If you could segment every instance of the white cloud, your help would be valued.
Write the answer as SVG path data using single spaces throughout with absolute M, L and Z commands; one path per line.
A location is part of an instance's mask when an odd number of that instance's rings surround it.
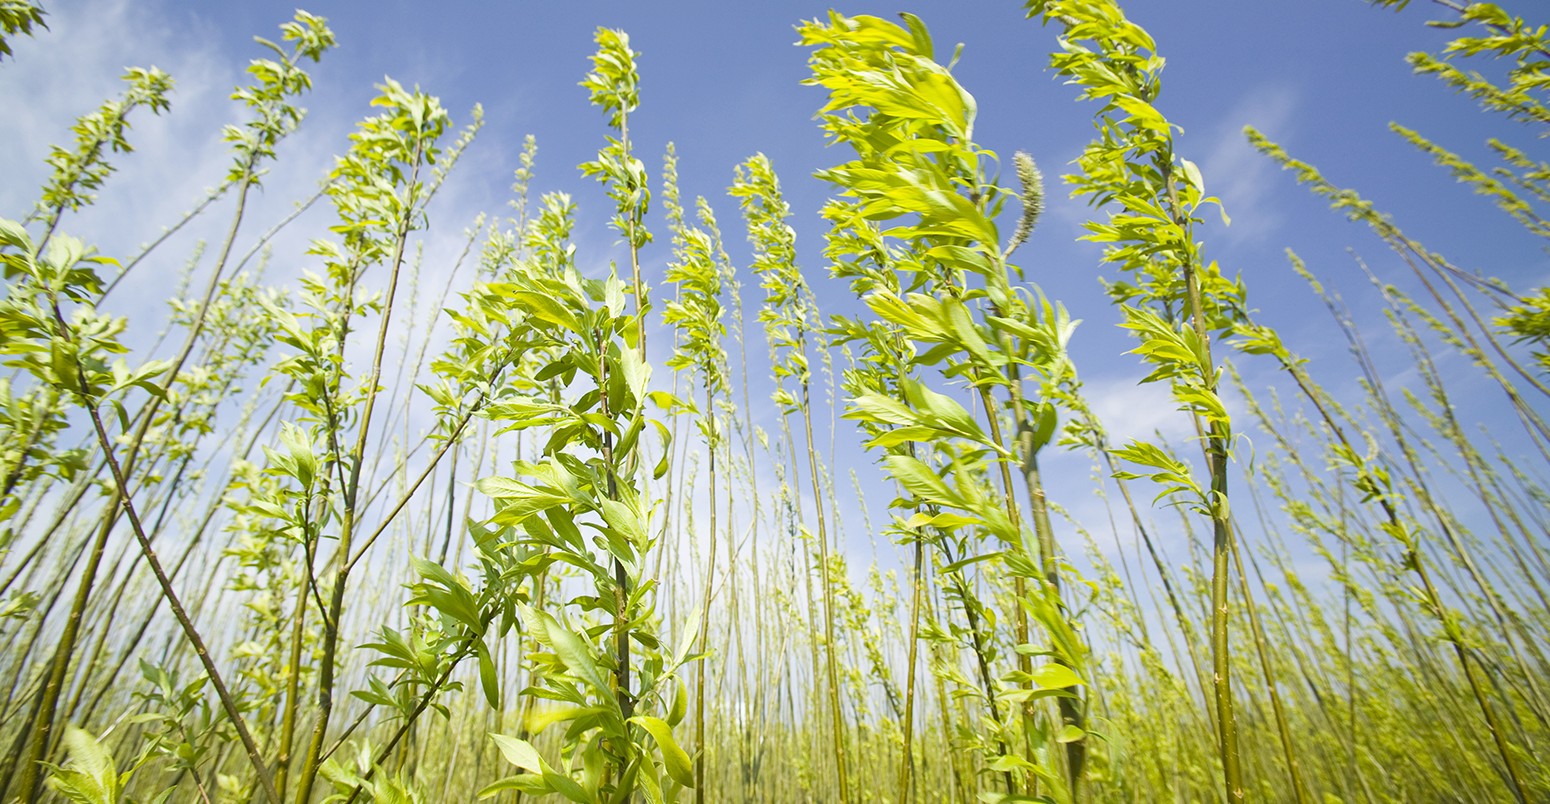
M 0 206 L 9 217 L 27 213 L 48 170 L 44 162 L 51 144 L 69 144 L 71 122 L 123 93 L 122 75 L 128 66 L 157 67 L 174 76 L 173 111 L 158 118 L 141 109 L 131 115 L 128 138 L 136 153 L 116 155 L 111 161 L 120 168 L 102 190 L 100 206 L 74 217 L 80 222 L 111 224 L 118 230 L 147 219 L 169 220 L 197 199 L 204 184 L 213 183 L 219 173 L 201 169 L 223 156 L 218 127 L 233 115 L 225 91 L 238 80 L 237 67 L 210 44 L 214 39 L 197 31 L 175 31 L 155 20 L 153 4 L 115 0 L 83 6 L 64 6 L 48 16 L 49 29 L 37 31 L 32 39 L 17 41 L 15 57 L 0 67 L 0 83 L 9 99 L 6 124 L 0 131 L 0 163 L 9 179 L 0 189 Z
M 1271 178 L 1278 170 L 1276 164 L 1257 153 L 1242 132 L 1244 125 L 1252 125 L 1272 138 L 1285 137 L 1298 103 L 1297 93 L 1288 85 L 1271 85 L 1257 88 L 1246 95 L 1220 117 L 1219 121 L 1208 131 L 1203 156 L 1199 161 L 1205 180 L 1207 194 L 1219 196 L 1233 222 L 1228 228 L 1218 230 L 1222 239 L 1233 243 L 1254 240 L 1274 230 L 1279 225 L 1280 217 L 1272 205 L 1271 195 L 1277 185 Z
M 1196 436 L 1188 415 L 1178 409 L 1166 382 L 1138 383 L 1128 377 L 1087 381 L 1085 392 L 1093 411 L 1107 432 L 1111 444 L 1120 445 L 1136 439 L 1151 441 L 1157 432 L 1176 446 Z

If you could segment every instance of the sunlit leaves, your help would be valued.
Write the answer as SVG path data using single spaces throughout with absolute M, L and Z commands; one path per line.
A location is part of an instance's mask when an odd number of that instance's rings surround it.
M 29 0 L 0 0 L 0 35 L 0 58 L 12 55 L 10 40 L 15 34 L 30 36 L 34 25 L 46 28 L 44 20 L 45 12 L 41 7 Z
M 663 787 L 655 773 L 641 773 L 647 745 L 645 727 L 630 725 L 636 707 L 657 706 L 676 666 L 663 666 L 652 615 L 654 582 L 642 576 L 642 560 L 653 545 L 638 469 L 647 431 L 662 436 L 664 456 L 653 473 L 665 473 L 666 428 L 646 414 L 651 368 L 641 354 L 646 301 L 637 275 L 635 308 L 631 311 L 625 282 L 612 270 L 600 280 L 581 276 L 570 240 L 575 211 L 567 195 L 551 194 L 521 236 L 523 254 L 487 289 L 520 336 L 522 358 L 510 383 L 521 391 L 507 394 L 482 411 L 503 432 L 539 429 L 548 436 L 538 447 L 543 459 L 516 463 L 513 475 L 486 478 L 477 485 L 495 504 L 485 551 L 490 562 L 508 554 L 521 557 L 511 570 L 542 585 L 547 570 L 558 563 L 576 569 L 588 583 L 550 609 L 527 599 L 509 605 L 538 649 L 526 656 L 535 676 L 523 695 L 565 704 L 536 712 L 526 725 L 537 731 L 552 723 L 566 722 L 564 750 L 581 764 L 552 768 L 527 741 L 494 735 L 505 756 L 525 772 L 488 785 L 479 795 L 487 797 L 505 790 L 560 794 L 573 801 L 593 801 L 606 796 L 627 797 L 636 786 L 652 801 L 662 800 Z M 583 83 L 618 133 L 581 171 L 602 181 L 615 204 L 614 226 L 625 236 L 633 254 L 651 238 L 642 224 L 649 197 L 644 167 L 630 154 L 627 119 L 638 103 L 638 80 L 627 38 L 621 32 L 599 29 L 593 71 Z M 701 343 L 712 344 L 719 338 L 719 312 L 692 293 L 694 301 L 669 309 L 673 320 L 695 322 Z M 476 642 L 487 696 L 498 700 L 498 680 L 486 673 L 482 643 Z M 713 269 L 699 278 L 711 284 L 699 289 L 713 294 L 718 277 Z M 613 618 L 612 627 L 589 625 L 599 614 Z M 699 253 L 709 256 L 715 247 L 705 239 Z M 494 529 L 504 529 L 509 537 L 494 539 Z
M 228 125 L 223 132 L 224 138 L 234 149 L 233 166 L 228 173 L 227 182 L 257 182 L 260 174 L 256 167 L 261 160 L 274 157 L 274 148 L 279 141 L 297 129 L 305 115 L 305 110 L 293 105 L 292 99 L 311 89 L 311 77 L 298 66 L 301 60 L 319 61 L 323 53 L 335 46 L 334 34 L 327 26 L 327 19 L 298 10 L 293 21 L 281 25 L 283 42 L 294 43 L 290 51 L 261 37 L 255 37 L 255 41 L 272 51 L 277 59 L 254 59 L 246 70 L 255 80 L 255 84 L 236 88 L 230 98 L 243 102 L 255 116 L 242 126 Z
M 125 782 L 130 773 L 118 774 L 112 754 L 92 735 L 74 725 L 66 728 L 63 740 L 69 760 L 62 766 L 52 766 L 53 771 L 48 780 L 48 786 L 76 804 L 116 804 L 123 800 Z
M 618 29 L 598 28 L 595 35 L 597 50 L 592 57 L 594 70 L 581 83 L 589 90 L 591 102 L 605 111 L 610 126 L 620 132 L 620 138 L 609 137 L 607 146 L 598 153 L 597 159 L 580 165 L 583 175 L 597 177 L 617 206 L 613 225 L 632 247 L 640 247 L 650 242 L 651 236 L 642 222 L 649 206 L 650 192 L 643 163 L 632 154 L 628 139 L 628 119 L 639 103 L 639 77 L 635 63 L 636 54 L 629 46 L 628 36 Z
M 723 340 L 726 334 L 724 319 L 722 271 L 718 261 L 722 248 L 708 204 L 703 198 L 697 199 L 696 206 L 701 226 L 690 225 L 684 221 L 676 181 L 676 158 L 670 147 L 664 171 L 666 180 L 664 196 L 673 230 L 673 258 L 667 266 L 666 279 L 678 286 L 677 298 L 665 305 L 662 322 L 674 328 L 680 344 L 676 354 L 665 362 L 667 366 L 676 370 L 692 367 L 702 388 L 715 397 L 726 392 L 729 371 Z M 702 412 L 707 416 L 715 415 L 710 410 Z
M 668 723 L 658 718 L 646 716 L 631 718 L 631 723 L 642 726 L 652 737 L 658 746 L 668 773 L 677 783 L 686 787 L 694 787 L 694 778 L 689 756 L 678 744 L 673 736 L 672 729 Z
M 121 98 L 104 104 L 99 110 L 78 120 L 72 128 L 75 139 L 73 150 L 54 145 L 47 160 L 52 173 L 37 204 L 37 213 L 52 225 L 63 211 L 78 209 L 95 201 L 94 191 L 99 188 L 114 169 L 107 159 L 108 153 L 126 153 L 132 150 L 127 137 L 129 115 L 136 107 L 145 106 L 156 114 L 170 109 L 170 95 L 173 84 L 172 78 L 160 69 L 135 67 L 129 68 L 122 78 L 129 86 Z
M 784 380 L 789 377 L 806 384 L 811 374 L 806 353 L 807 338 L 816 325 L 812 293 L 796 262 L 795 232 L 788 222 L 791 212 L 783 197 L 774 168 L 766 156 L 758 154 L 738 166 L 735 182 L 728 192 L 739 200 L 754 250 L 753 270 L 758 276 L 766 297 L 757 314 L 770 345 L 772 368 L 777 383 L 771 396 L 784 412 L 793 412 L 798 402 L 784 386 Z
M 846 417 L 896 426 L 875 436 L 870 445 L 886 447 L 909 441 L 962 438 L 1002 453 L 1006 450 L 989 437 L 965 408 L 949 396 L 935 392 L 918 381 L 906 380 L 901 383 L 902 401 L 879 394 L 866 394 L 855 398 Z
M 800 26 L 801 44 L 823 46 L 809 62 L 815 76 L 809 80 L 830 90 L 830 99 L 821 112 L 826 113 L 846 107 L 870 107 L 885 115 L 943 126 L 952 137 L 962 140 L 970 139 L 976 108 L 975 101 L 932 56 L 929 38 L 923 39 L 893 23 L 871 16 L 846 17 L 832 11 L 826 25 L 815 22 Z
M 637 54 L 630 48 L 628 34 L 616 29 L 598 28 L 593 37 L 598 49 L 592 57 L 593 70 L 581 83 L 591 94 L 590 100 L 610 115 L 609 122 L 612 127 L 621 128 L 627 116 L 637 108 L 639 101 L 639 78 L 634 61 Z
M 932 41 L 919 19 L 904 14 L 905 28 L 871 17 L 849 18 L 832 12 L 826 22 L 809 22 L 800 29 L 804 44 L 818 46 L 809 59 L 814 83 L 830 93 L 819 115 L 832 138 L 853 148 L 855 159 L 817 173 L 840 193 L 823 210 L 832 227 L 826 252 L 836 276 L 847 279 L 875 317 L 873 322 L 836 317 L 835 334 L 863 350 L 862 361 L 846 375 L 845 389 L 853 398 L 846 416 L 861 422 L 870 447 L 888 451 L 883 466 L 906 495 L 893 505 L 914 511 L 901 535 L 932 544 L 944 554 L 951 597 L 968 615 L 967 643 L 979 660 L 980 683 L 968 686 L 986 702 L 989 733 L 972 744 L 1004 755 L 1014 727 L 1002 720 L 996 681 L 987 670 L 994 657 L 996 610 L 969 592 L 962 573 L 991 560 L 1017 577 L 1017 597 L 1023 596 L 1022 577 L 1036 576 L 1035 558 L 1053 562 L 1053 535 L 1037 511 L 1033 519 L 1041 533 L 1024 523 L 1011 485 L 1011 465 L 1036 466 L 1037 452 L 1050 441 L 1058 416 L 1051 402 L 1025 398 L 1025 377 L 1039 381 L 1041 395 L 1051 395 L 1073 376 L 1064 349 L 1071 323 L 1062 309 L 1020 291 L 1021 275 L 1005 259 L 1029 234 L 1042 206 L 1042 182 L 1030 157 L 1018 157 L 1025 213 L 1013 238 L 1003 247 L 994 221 L 1010 194 L 984 175 L 995 156 L 972 142 L 974 101 L 945 68 L 934 62 Z M 967 390 L 988 422 L 982 424 L 962 405 L 919 379 L 916 372 L 935 372 L 948 388 Z M 1002 434 L 1002 412 L 1009 407 L 1019 433 L 1010 440 Z M 975 544 L 988 536 L 1007 549 L 983 553 Z M 1019 639 L 1027 639 L 1026 621 L 1015 611 Z M 1036 475 L 1029 475 L 1028 494 L 1041 496 Z M 1015 721 L 1032 731 L 1031 709 Z M 1061 652 L 1063 659 L 1077 662 L 1081 652 Z M 1058 607 L 1045 613 L 1064 620 Z
M 491 737 L 506 760 L 526 773 L 503 779 L 485 787 L 478 793 L 479 799 L 488 798 L 508 790 L 516 790 L 531 794 L 557 793 L 574 802 L 589 802 L 594 800 L 585 790 L 568 776 L 553 769 L 526 740 L 492 733 Z
M 349 760 L 352 768 L 331 757 L 322 764 L 321 773 L 333 786 L 336 793 L 333 799 L 347 799 L 354 795 L 379 804 L 426 804 L 430 800 L 420 793 L 412 782 L 404 778 L 401 772 L 391 773 L 382 768 L 374 755 L 374 750 L 368 740 L 358 744 Z
M 1541 288 L 1536 294 L 1527 298 L 1520 304 L 1512 306 L 1502 315 L 1495 319 L 1494 323 L 1511 333 L 1520 341 L 1532 343 L 1540 348 L 1534 354 L 1542 372 L 1550 373 L 1550 351 L 1544 347 L 1550 343 L 1550 288 Z

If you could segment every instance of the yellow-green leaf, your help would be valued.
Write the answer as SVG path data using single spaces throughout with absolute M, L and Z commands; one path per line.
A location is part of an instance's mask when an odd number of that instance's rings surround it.
M 673 736 L 671 726 L 661 719 L 647 716 L 631 717 L 631 722 L 640 725 L 648 731 L 657 743 L 662 754 L 667 771 L 674 780 L 685 787 L 694 787 L 693 772 L 689 756 L 677 743 Z

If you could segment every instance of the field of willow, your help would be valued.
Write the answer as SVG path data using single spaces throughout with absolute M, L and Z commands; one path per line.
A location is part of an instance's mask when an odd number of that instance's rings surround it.
M 596 156 L 564 179 L 599 183 L 610 206 L 588 208 L 546 187 L 538 143 L 510 149 L 511 203 L 470 221 L 438 219 L 430 201 L 457 180 L 482 113 L 457 122 L 435 95 L 387 80 L 311 195 L 273 219 L 254 213 L 264 177 L 294 150 L 313 67 L 337 46 L 326 19 L 303 12 L 257 40 L 219 140 L 230 154 L 221 183 L 129 253 L 102 253 L 81 212 L 115 191 L 114 167 L 134 157 L 135 121 L 173 114 L 173 75 L 141 67 L 53 147 L 32 207 L 0 210 L 0 643 L 0 801 L 11 802 L 951 802 L 1550 801 L 1550 288 L 1515 287 L 1429 246 L 1363 197 L 1251 128 L 1241 135 L 1397 271 L 1288 262 L 1325 307 L 1336 365 L 1316 364 L 1265 320 L 1253 284 L 1204 248 L 1228 220 L 1167 116 L 1160 44 L 1110 0 L 1027 0 L 1025 24 L 1048 44 L 1039 58 L 1072 102 L 1049 113 L 1091 118 L 1090 141 L 1071 165 L 976 144 L 977 100 L 920 18 L 833 14 L 796 25 L 815 122 L 833 152 L 814 260 L 802 257 L 775 163 L 752 153 L 709 199 L 680 192 L 676 152 L 643 153 L 631 136 L 644 74 L 626 32 L 600 27 L 574 103 L 596 107 Z M 1450 44 L 1409 58 L 1439 98 L 1495 120 L 1490 162 L 1478 164 L 1408 128 L 1397 135 L 1542 247 L 1550 232 L 1550 28 L 1488 3 L 1374 1 L 1389 24 L 1442 27 Z M 1187 437 L 1112 438 L 1068 346 L 1090 329 L 1122 329 L 1134 379 L 1159 390 Z M 1089 272 L 1103 280 L 1111 314 L 1081 323 L 1040 289 L 1039 227 L 1094 244 Z M 0 0 L 0 94 L 23 41 L 46 35 L 50 16 L 32 0 Z M 1041 219 L 1048 193 L 1085 203 L 1085 224 Z M 1362 299 L 1329 288 L 1324 271 L 1369 271 Z M 576 230 L 608 226 L 613 248 L 591 255 Z M 115 298 L 150 288 L 166 303 L 123 308 Z M 865 471 L 840 471 L 835 452 L 854 454 Z

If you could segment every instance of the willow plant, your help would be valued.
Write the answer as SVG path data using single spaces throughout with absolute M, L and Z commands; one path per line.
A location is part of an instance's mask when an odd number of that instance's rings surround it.
M 242 186 L 231 226 L 213 269 L 200 307 L 188 326 L 183 347 L 172 361 L 142 368 L 133 381 L 152 392 L 131 428 L 121 407 L 119 417 L 127 431 L 125 452 L 117 456 L 104 427 L 97 426 L 98 445 L 114 473 L 114 498 L 107 508 L 72 607 L 71 623 L 54 654 L 49 679 L 34 709 L 30 758 L 22 762 L 23 785 L 32 788 L 37 783 L 31 770 L 47 749 L 56 706 L 75 644 L 78 625 L 85 610 L 107 540 L 122 509 L 129 517 L 146 559 L 191 641 L 201 644 L 151 549 L 149 537 L 133 512 L 130 487 L 141 448 L 152 425 L 165 422 L 156 415 L 197 345 L 242 220 L 248 188 L 257 184 L 262 160 L 273 157 L 276 143 L 294 130 L 302 117 L 292 100 L 311 86 L 307 74 L 299 66 L 302 59 L 318 60 L 334 41 L 323 19 L 303 13 L 281 28 L 286 41 L 294 43 L 291 50 L 260 39 L 280 60 L 256 60 L 249 71 L 256 79 L 253 86 L 238 88 L 233 98 L 243 102 L 256 117 L 244 127 L 229 126 L 225 138 L 233 144 L 236 164 L 227 179 Z M 105 152 L 129 150 L 125 136 L 128 112 L 143 104 L 158 112 L 167 109 L 171 79 L 157 70 L 135 70 L 126 75 L 133 87 L 122 101 L 110 103 L 77 123 L 75 149 L 55 148 L 49 160 L 55 171 L 31 220 L 42 228 L 39 251 L 51 241 L 64 213 L 88 204 L 112 169 Z M 96 422 L 97 384 L 81 369 L 72 380 L 51 385 L 79 395 Z M 206 670 L 243 737 L 250 754 L 256 757 L 256 744 L 236 716 L 236 709 L 209 659 L 205 658 Z M 53 316 L 68 343 L 77 340 L 61 311 L 58 294 L 66 288 L 58 284 L 49 291 Z M 100 296 L 103 288 L 89 272 L 74 279 L 94 285 L 89 296 Z M 71 292 L 70 301 L 89 304 L 94 298 Z M 165 390 L 151 381 L 165 372 L 170 379 Z M 255 762 L 262 780 L 269 782 L 260 762 Z M 91 340 L 102 342 L 105 332 L 97 332 Z M 78 245 L 72 263 L 84 256 Z M 276 796 L 271 781 L 268 794 Z
M 628 151 L 628 115 L 637 105 L 637 75 L 627 38 L 617 31 L 599 29 L 593 72 L 584 83 L 620 134 L 581 170 L 602 180 L 616 203 L 613 225 L 627 238 L 634 277 L 635 313 L 628 311 L 625 285 L 612 270 L 605 279 L 584 279 L 573 265 L 568 247 L 553 251 L 560 259 L 528 267 L 503 292 L 526 316 L 525 336 L 548 357 L 532 377 L 557 380 L 561 400 L 508 401 L 498 411 L 505 430 L 548 427 L 542 462 L 518 461 L 516 479 L 489 478 L 480 487 L 498 502 L 493 524 L 521 528 L 522 541 L 539 548 L 541 565 L 559 561 L 575 567 L 593 586 L 590 593 L 573 596 L 556 612 L 523 605 L 519 607 L 527 632 L 549 651 L 530 656 L 538 682 L 525 693 L 571 704 L 571 708 L 539 715 L 546 723 L 568 722 L 564 762 L 557 771 L 527 739 L 493 735 L 504 756 L 524 772 L 486 787 L 487 794 L 510 788 L 532 793 L 558 793 L 572 801 L 629 801 L 638 789 L 651 801 L 675 800 L 680 789 L 696 785 L 689 758 L 672 733 L 686 711 L 686 692 L 675 674 L 691 657 L 693 626 L 674 654 L 665 652 L 654 629 L 655 581 L 644 574 L 652 547 L 651 507 L 638 471 L 648 426 L 662 437 L 664 454 L 651 473 L 658 479 L 667 472 L 667 428 L 646 414 L 650 368 L 644 361 L 644 315 L 649 309 L 639 271 L 638 249 L 651 240 L 642 223 L 648 198 L 643 167 Z M 606 613 L 613 621 L 606 629 L 592 629 L 587 622 Z M 543 232 L 539 240 L 564 242 L 565 230 Z M 583 526 L 597 532 L 590 545 L 583 535 Z M 632 643 L 641 650 L 632 673 Z
M 675 797 L 676 785 L 693 786 L 691 763 L 672 735 L 672 727 L 684 714 L 685 697 L 674 673 L 690 658 L 688 641 L 671 655 L 661 651 L 653 627 L 653 583 L 640 574 L 653 545 L 646 499 L 629 480 L 649 425 L 665 439 L 666 427 L 646 416 L 648 367 L 640 361 L 632 339 L 638 328 L 617 275 L 590 281 L 568 264 L 557 274 L 528 271 L 511 282 L 504 292 L 527 316 L 527 337 L 556 356 L 535 374 L 554 377 L 573 390 L 561 404 L 539 399 L 504 402 L 495 415 L 506 430 L 548 427 L 542 462 L 517 462 L 518 478 L 489 478 L 479 484 L 498 504 L 493 524 L 520 528 L 520 541 L 544 548 L 540 563 L 563 562 L 579 570 L 593 588 L 570 599 L 559 613 L 519 606 L 527 631 L 548 650 L 530 657 L 538 671 L 539 684 L 526 692 L 570 704 L 572 708 L 544 715 L 546 722 L 569 722 L 567 752 L 580 766 L 579 781 L 564 765 L 557 771 L 528 741 L 497 734 L 496 741 L 507 758 L 525 772 L 485 789 L 559 793 L 572 801 L 625 801 L 639 788 L 652 800 Z M 643 647 L 636 685 L 628 687 L 613 646 L 621 628 L 625 639 Z M 605 613 L 616 618 L 613 626 L 597 632 L 584 623 Z M 663 755 L 659 766 L 654 760 L 645 736 L 649 735 Z M 665 458 L 654 470 L 658 477 L 667 471 Z M 590 543 L 583 535 L 583 526 L 597 533 Z M 617 582 L 616 569 L 624 568 L 624 585 Z M 667 719 L 642 713 L 667 713 Z
M 685 223 L 677 184 L 676 157 L 670 146 L 664 169 L 664 202 L 673 231 L 674 259 L 669 263 L 665 279 L 677 285 L 677 299 L 664 307 L 663 322 L 675 329 L 678 345 L 675 355 L 665 363 L 670 369 L 692 371 L 703 392 L 703 407 L 699 409 L 696 424 L 702 435 L 708 455 L 708 548 L 700 610 L 711 612 L 717 569 L 716 559 L 718 539 L 717 516 L 718 457 L 724 440 L 717 413 L 719 398 L 727 394 L 729 368 L 723 343 L 726 333 L 722 300 L 722 273 L 716 257 L 720 247 L 707 230 Z M 695 680 L 695 800 L 702 803 L 707 793 L 704 766 L 710 747 L 705 738 L 705 691 L 709 665 L 703 662 Z M 708 655 L 709 628 L 700 628 L 697 652 Z M 705 209 L 703 197 L 697 204 Z
M 634 156 L 629 135 L 629 117 L 639 106 L 639 76 L 635 61 L 636 53 L 630 48 L 627 34 L 616 29 L 599 28 L 593 36 L 598 48 L 592 58 L 593 69 L 580 84 L 590 91 L 591 102 L 603 110 L 618 137 L 609 137 L 607 146 L 599 151 L 597 159 L 581 164 L 581 172 L 602 182 L 615 206 L 615 213 L 610 223 L 625 239 L 629 252 L 637 331 L 631 343 L 643 365 L 646 355 L 645 311 L 649 306 L 641 273 L 639 251 L 653 238 L 643 222 L 649 207 L 650 190 L 643 162 Z M 616 603 L 616 662 L 620 689 L 626 691 L 630 688 L 630 646 L 626 634 L 625 598 L 630 594 L 625 564 L 615 561 L 615 580 L 620 596 Z
M 833 622 L 835 618 L 833 584 L 830 572 L 830 550 L 825 498 L 821 490 L 819 458 L 812 427 L 812 376 L 808 354 L 808 337 L 815 334 L 816 307 L 810 289 L 796 264 L 795 233 L 786 222 L 790 212 L 780 193 L 778 180 L 768 159 L 760 154 L 740 165 L 730 193 L 740 201 L 755 253 L 752 267 L 767 295 L 758 315 L 768 341 L 775 384 L 772 398 L 780 408 L 783 440 L 792 463 L 790 470 L 793 478 L 801 477 L 795 461 L 799 452 L 789 424 L 790 414 L 801 413 L 810 485 L 818 547 L 818 571 L 821 593 L 824 655 L 823 664 L 838 794 L 842 801 L 850 800 L 842 706 Z M 795 495 L 799 530 L 809 533 L 802 509 L 802 493 Z M 813 669 L 816 688 L 819 669 L 815 646 Z M 795 395 L 784 386 L 788 378 L 796 384 Z M 815 611 L 809 592 L 809 612 Z
M 903 400 L 870 395 L 856 399 L 854 416 L 904 427 L 870 446 L 886 446 L 908 440 L 943 449 L 948 479 L 914 456 L 892 454 L 884 462 L 893 478 L 916 498 L 951 511 L 929 524 L 976 530 L 999 541 L 1014 584 L 1016 645 L 1019 668 L 1006 679 L 1020 688 L 1006 696 L 1021 707 L 1020 750 L 996 759 L 991 766 L 1027 775 L 1026 790 L 1051 783 L 1059 796 L 1071 796 L 1080 782 L 1085 754 L 1080 698 L 1069 689 L 1082 683 L 1083 649 L 1061 605 L 1057 551 L 1038 472 L 1037 455 L 1055 433 L 1056 410 L 1046 400 L 1025 398 L 1023 368 L 1047 375 L 1060 372 L 1068 329 L 1056 322 L 1053 308 L 1030 303 L 1012 287 L 1022 277 L 1006 260 L 1033 225 L 1041 191 L 1029 160 L 1025 224 L 1017 239 L 1003 244 L 993 220 L 1009 193 L 984 177 L 983 162 L 995 156 L 973 142 L 975 104 L 972 97 L 934 57 L 933 45 L 922 22 L 906 14 L 906 27 L 869 17 L 848 18 L 832 13 L 827 23 L 810 23 L 801 29 L 804 44 L 821 46 L 811 57 L 812 79 L 831 93 L 821 116 L 830 135 L 854 148 L 858 159 L 821 172 L 847 199 L 830 203 L 824 212 L 837 229 L 828 252 L 833 260 L 876 260 L 903 277 L 895 286 L 864 280 L 857 287 L 874 314 L 898 327 L 901 335 L 928 346 L 914 364 L 938 369 L 944 379 L 968 382 L 986 418 L 982 426 L 961 405 L 919 383 L 902 382 Z M 1045 629 L 1055 663 L 1035 670 L 1029 617 Z M 1045 696 L 1058 699 L 1061 725 L 1054 729 L 1039 726 L 1034 701 Z M 1065 774 L 1052 772 L 1048 744 L 1061 743 Z M 982 485 L 990 472 L 1000 475 L 998 491 Z M 1026 494 L 1031 517 L 1021 516 L 1019 493 Z M 1019 469 L 1024 483 L 1020 491 L 1012 478 Z M 1011 420 L 1012 434 L 1004 433 L 1003 415 Z
M 360 646 L 381 654 L 371 665 L 398 670 L 393 679 L 368 678 L 369 690 L 354 690 L 351 695 L 375 707 L 384 707 L 401 721 L 382 748 L 366 752 L 364 766 L 356 773 L 325 763 L 324 774 L 351 799 L 372 788 L 376 774 L 427 710 L 450 715 L 444 697 L 463 687 L 452 675 L 466 658 L 476 659 L 479 687 L 486 706 L 503 712 L 504 695 L 496 651 L 520 620 L 518 605 L 542 603 L 546 564 L 542 548 L 515 542 L 517 532 L 510 521 L 468 524 L 482 583 L 473 587 L 445 566 L 453 525 L 450 511 L 439 559 L 411 558 L 418 580 L 410 584 L 412 595 L 405 605 L 418 611 L 404 631 L 381 625 L 379 641 Z M 528 338 L 524 309 L 510 294 L 511 286 L 535 266 L 552 271 L 565 262 L 573 212 L 566 196 L 545 196 L 538 216 L 520 234 L 491 227 L 480 256 L 480 273 L 487 278 L 462 295 L 462 308 L 448 311 L 454 336 L 446 351 L 429 365 L 438 382 L 421 387 L 435 404 L 436 421 L 429 437 L 437 451 L 393 506 L 394 514 L 405 507 L 421 486 L 465 436 L 476 417 L 495 422 L 522 410 L 526 394 L 551 390 L 531 374 L 554 349 Z M 524 150 L 524 163 L 530 166 L 534 148 L 530 140 Z M 356 554 L 357 561 L 385 525 Z
M 317 714 L 297 778 L 299 798 L 308 798 L 322 761 L 332 712 L 340 636 L 339 620 L 359 538 L 365 540 L 363 481 L 367 450 L 395 297 L 411 230 L 422 223 L 430 182 L 419 173 L 439 156 L 437 142 L 448 125 L 448 116 L 436 99 L 389 82 L 382 86 L 378 104 L 387 111 L 362 122 L 350 153 L 339 159 L 331 191 L 341 222 L 342 243 L 316 240 L 310 251 L 324 263 L 326 274 L 307 279 L 303 299 L 308 312 L 286 324 L 280 339 L 297 352 L 278 368 L 296 382 L 289 399 L 304 415 L 322 459 L 298 462 L 291 473 L 299 493 L 309 499 L 320 476 L 330 477 L 329 497 L 291 512 L 281 509 L 282 522 L 299 516 L 295 523 L 307 552 L 305 594 L 317 596 L 323 628 L 318 669 Z M 370 311 L 380 311 L 372 359 L 360 388 L 350 388 L 342 353 L 358 318 Z M 363 273 L 378 266 L 387 271 L 385 298 L 378 300 L 358 287 Z M 333 571 L 317 566 L 322 537 L 337 537 L 332 557 Z M 325 587 L 330 593 L 325 603 L 320 595 Z
M 1227 495 L 1233 434 L 1231 418 L 1218 390 L 1219 370 L 1212 353 L 1210 336 L 1231 326 L 1231 310 L 1242 308 L 1243 287 L 1224 276 L 1215 261 L 1207 261 L 1194 235 L 1200 208 L 1217 201 L 1206 195 L 1200 169 L 1175 152 L 1172 126 L 1157 108 L 1162 60 L 1151 37 L 1111 2 L 1028 2 L 1028 16 L 1060 23 L 1067 35 L 1064 51 L 1051 57 L 1051 66 L 1081 89 L 1081 97 L 1104 103 L 1097 115 L 1099 135 L 1077 159 L 1080 172 L 1069 177 L 1074 194 L 1114 208 L 1106 220 L 1090 222 L 1088 240 L 1105 244 L 1104 258 L 1130 277 L 1107 287 L 1141 345 L 1134 351 L 1153 368 L 1145 381 L 1167 381 L 1175 401 L 1193 417 L 1201 434 L 1208 481 L 1196 481 L 1189 466 L 1152 443 L 1135 441 L 1114 453 L 1139 468 L 1120 472 L 1122 478 L 1151 477 L 1170 496 L 1179 496 L 1212 523 L 1212 678 L 1220 759 L 1228 800 L 1240 800 L 1246 795 L 1240 763 L 1236 713 L 1232 690 L 1229 587 L 1235 534 Z

